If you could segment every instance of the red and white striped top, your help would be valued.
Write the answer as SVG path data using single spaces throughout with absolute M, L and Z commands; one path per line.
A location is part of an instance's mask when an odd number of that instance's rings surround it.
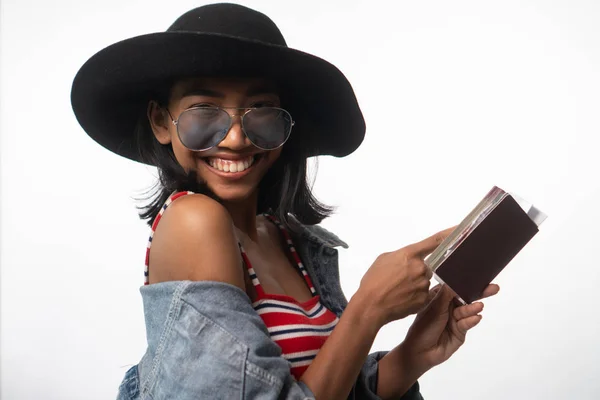
M 257 299 L 252 305 L 265 324 L 273 341 L 281 348 L 283 357 L 290 363 L 291 374 L 298 380 L 304 373 L 339 321 L 338 316 L 322 305 L 310 278 L 297 253 L 290 236 L 281 223 L 270 215 L 264 215 L 278 227 L 286 242 L 289 251 L 299 271 L 304 278 L 313 297 L 305 302 L 299 302 L 290 296 L 265 293 L 255 272 L 241 244 L 239 246 L 243 259 L 257 294 Z M 152 225 L 151 232 L 147 247 L 144 273 L 146 286 L 148 282 L 149 255 L 153 236 L 157 226 L 164 212 L 173 201 L 192 192 L 178 192 L 170 197 L 163 206 Z
M 290 363 L 291 373 L 298 380 L 308 367 L 337 324 L 339 319 L 334 313 L 322 305 L 310 278 L 295 249 L 288 233 L 285 229 L 273 216 L 264 215 L 270 220 L 277 225 L 286 241 L 288 249 L 313 296 L 309 301 L 299 302 L 290 296 L 265 293 L 253 268 L 241 245 L 240 249 L 250 277 L 257 293 L 257 298 L 253 306 L 267 327 L 272 340 L 281 348 L 283 357 Z

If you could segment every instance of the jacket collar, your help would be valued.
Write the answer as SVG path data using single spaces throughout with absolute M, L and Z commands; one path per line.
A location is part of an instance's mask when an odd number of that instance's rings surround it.
M 334 248 L 335 247 L 341 247 L 346 249 L 349 247 L 347 243 L 342 240 L 335 234 L 318 225 L 305 225 L 298 221 L 292 214 L 288 214 L 290 223 L 296 232 L 303 238 L 321 245 L 323 245 Z

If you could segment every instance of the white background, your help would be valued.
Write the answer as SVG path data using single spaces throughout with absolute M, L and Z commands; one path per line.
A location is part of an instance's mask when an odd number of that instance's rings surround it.
M 600 310 L 598 244 L 600 173 L 600 1 L 527 1 L 295 1 L 256 0 L 243 3 L 268 14 L 278 23 L 290 46 L 322 56 L 337 65 L 352 81 L 369 126 L 364 145 L 349 158 L 321 158 L 315 192 L 322 201 L 339 206 L 337 214 L 323 224 L 352 245 L 341 253 L 342 285 L 349 298 L 356 291 L 362 275 L 379 253 L 399 248 L 457 223 L 494 184 L 514 192 L 536 204 L 550 216 L 540 232 L 499 277 L 502 294 L 487 302 L 482 323 L 468 336 L 466 345 L 449 361 L 421 377 L 422 391 L 427 399 L 600 399 Z M 1 376 L 1 399 L 112 399 L 127 367 L 138 362 L 146 346 L 140 292 L 147 228 L 137 217 L 134 199 L 152 183 L 152 170 L 109 153 L 86 137 L 72 114 L 69 98 L 72 79 L 82 63 L 99 49 L 123 38 L 167 28 L 181 13 L 204 3 L 189 1 L 46 1 L 2 0 L 1 9 Z M 410 320 L 384 327 L 373 349 L 389 349 L 402 340 Z

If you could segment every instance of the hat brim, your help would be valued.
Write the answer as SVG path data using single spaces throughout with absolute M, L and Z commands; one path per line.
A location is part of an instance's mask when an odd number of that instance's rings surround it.
M 301 149 L 306 156 L 327 155 L 341 157 L 352 153 L 364 140 L 365 122 L 352 87 L 340 70 L 321 58 L 290 48 L 215 34 L 184 32 L 162 32 L 139 36 L 116 43 L 95 54 L 81 67 L 74 80 L 71 93 L 72 106 L 77 120 L 90 137 L 109 150 L 135 161 L 142 161 L 133 141 L 138 116 L 145 110 L 159 82 L 171 82 L 177 78 L 208 76 L 263 77 L 271 79 L 279 86 L 286 107 L 296 122 L 292 135 L 286 146 Z

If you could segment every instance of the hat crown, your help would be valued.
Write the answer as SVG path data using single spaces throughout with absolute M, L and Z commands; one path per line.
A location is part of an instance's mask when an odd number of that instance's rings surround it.
M 178 18 L 167 30 L 169 32 L 194 32 L 198 33 L 222 35 L 287 47 L 285 40 L 279 29 L 271 19 L 265 15 L 259 12 L 237 4 L 223 3 L 219 3 L 199 7 L 189 11 Z

